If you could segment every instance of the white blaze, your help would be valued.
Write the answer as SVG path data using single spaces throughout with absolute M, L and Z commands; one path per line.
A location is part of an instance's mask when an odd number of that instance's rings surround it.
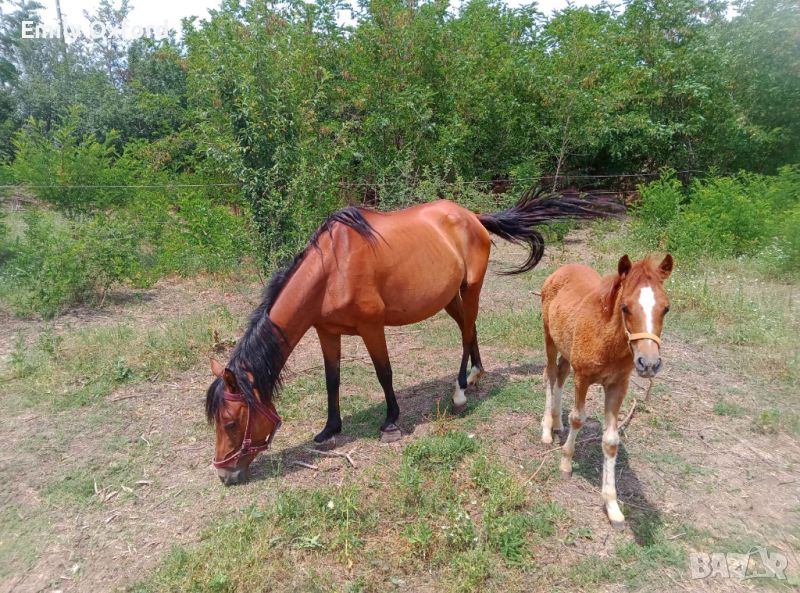
M 655 304 L 655 297 L 653 289 L 648 286 L 640 289 L 639 302 L 644 312 L 645 318 L 646 332 L 651 333 L 653 332 L 653 312 Z

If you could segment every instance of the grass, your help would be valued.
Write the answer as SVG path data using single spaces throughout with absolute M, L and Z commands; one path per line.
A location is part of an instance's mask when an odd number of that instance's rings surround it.
M 200 356 L 212 350 L 219 335 L 228 336 L 234 334 L 238 322 L 224 307 L 208 313 L 196 314 L 164 322 L 160 327 L 153 329 L 139 328 L 128 322 L 58 334 L 48 329 L 40 333 L 31 346 L 18 339 L 11 357 L 10 369 L 6 377 L 7 392 L 15 395 L 7 400 L 12 410 L 44 406 L 58 410 L 94 404 L 117 387 L 125 384 L 157 379 L 178 371 L 189 369 L 197 363 Z
M 137 480 L 142 479 L 141 470 L 141 461 L 146 454 L 148 447 L 142 440 L 130 441 L 123 437 L 112 437 L 99 457 L 67 469 L 49 479 L 41 488 L 39 493 L 44 503 L 61 508 L 70 507 L 81 511 L 101 504 L 106 497 L 114 497 L 122 501 L 132 496 Z
M 0 508 L 0 579 L 7 579 L 21 567 L 28 568 L 32 567 L 38 559 L 39 555 L 47 540 L 47 532 L 49 525 L 47 519 L 33 508 L 22 503 L 4 500 Z
M 200 592 L 219 591 L 273 590 L 270 583 L 299 590 L 386 591 L 400 587 L 415 590 L 424 582 L 436 590 L 455 593 L 504 587 L 503 583 L 524 581 L 545 576 L 550 569 L 538 565 L 538 548 L 558 549 L 563 539 L 592 538 L 591 532 L 573 526 L 568 512 L 554 500 L 531 500 L 528 490 L 501 458 L 465 432 L 456 429 L 415 439 L 401 451 L 384 451 L 384 464 L 390 474 L 353 474 L 338 487 L 288 488 L 264 497 L 269 502 L 239 510 L 224 517 L 202 534 L 200 543 L 174 549 L 152 576 L 130 588 L 136 593 L 188 590 Z M 613 581 L 622 577 L 631 582 L 646 582 L 648 571 L 679 564 L 680 544 L 665 543 L 658 526 L 653 527 L 653 540 L 641 548 L 636 542 L 618 549 L 612 561 L 601 563 L 586 571 L 582 561 L 559 576 L 579 585 Z M 326 577 L 314 572 L 319 566 L 326 566 Z M 396 463 L 400 468 L 396 475 L 390 469 Z
M 714 405 L 713 410 L 715 414 L 719 416 L 738 417 L 744 416 L 746 412 L 745 408 L 735 403 L 719 399 Z

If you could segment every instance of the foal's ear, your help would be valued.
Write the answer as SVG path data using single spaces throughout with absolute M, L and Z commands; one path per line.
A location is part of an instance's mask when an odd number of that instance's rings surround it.
M 674 265 L 673 257 L 668 253 L 662 261 L 659 266 L 659 271 L 661 274 L 663 280 L 666 280 L 670 275 L 673 269 L 673 263 Z
M 225 369 L 225 368 L 219 361 L 214 358 L 210 358 L 210 364 L 211 370 L 213 375 L 217 377 L 221 377 Z
M 630 270 L 632 266 L 631 260 L 627 254 L 624 254 L 620 259 L 618 263 L 618 276 L 622 277 L 626 276 Z

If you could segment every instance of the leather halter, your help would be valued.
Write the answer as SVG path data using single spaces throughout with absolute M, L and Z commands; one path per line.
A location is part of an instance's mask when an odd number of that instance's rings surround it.
M 645 339 L 649 339 L 654 341 L 660 348 L 661 344 L 661 340 L 660 337 L 654 334 L 646 332 L 632 333 L 628 332 L 627 326 L 625 326 L 625 332 L 629 343 L 640 340 Z
M 220 460 L 212 459 L 212 464 L 215 468 L 220 469 L 228 466 L 236 462 L 243 457 L 261 452 L 269 449 L 275 433 L 282 423 L 281 418 L 274 409 L 274 407 L 270 407 L 257 400 L 252 405 L 248 405 L 248 412 L 245 430 L 243 439 L 239 449 L 233 452 Z M 251 434 L 252 430 L 251 423 L 251 418 L 254 410 L 258 413 L 265 417 L 273 423 L 273 427 L 267 439 L 263 444 L 257 445 L 252 445 Z M 224 391 L 223 396 L 225 401 L 246 401 L 245 397 L 241 394 Z

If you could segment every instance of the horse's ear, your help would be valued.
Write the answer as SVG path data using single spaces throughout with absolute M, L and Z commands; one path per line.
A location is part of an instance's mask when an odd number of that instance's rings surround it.
M 659 271 L 661 274 L 663 280 L 665 280 L 670 276 L 673 269 L 674 262 L 672 255 L 668 253 L 661 262 L 659 266 Z
M 210 360 L 210 365 L 212 374 L 217 377 L 221 377 L 225 369 L 225 368 L 219 361 L 212 357 Z
M 624 254 L 620 259 L 618 263 L 618 276 L 622 277 L 626 276 L 630 270 L 632 266 L 631 260 L 627 254 Z
M 233 393 L 238 393 L 239 391 L 238 384 L 235 376 L 233 372 L 229 369 L 225 368 L 222 374 L 223 381 L 225 386 L 226 390 Z

